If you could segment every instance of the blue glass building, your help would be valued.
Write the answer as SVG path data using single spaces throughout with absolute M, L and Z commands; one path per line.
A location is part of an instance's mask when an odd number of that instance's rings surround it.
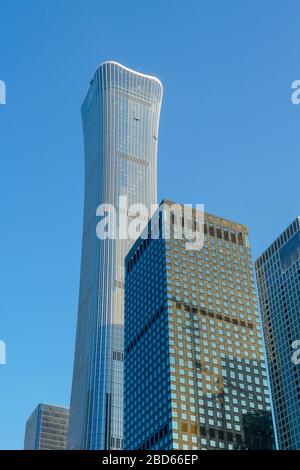
M 180 213 L 181 206 L 165 200 L 126 257 L 125 300 L 125 322 L 124 431 L 125 449 L 270 449 L 274 447 L 274 441 L 262 331 L 257 301 L 257 296 L 247 228 L 243 225 L 206 213 L 204 219 L 204 247 L 196 250 L 187 249 L 187 238 L 180 238 L 185 228 L 197 226 L 198 213 L 194 210 L 190 218 Z
M 157 199 L 157 180 L 156 173 L 159 118 L 162 96 L 162 84 L 157 78 L 139 73 L 110 60 L 99 66 L 95 73 L 82 106 L 85 159 L 85 193 L 81 267 L 77 330 L 70 413 L 70 424 L 68 440 L 68 449 L 120 449 L 123 445 L 123 337 L 124 285 L 124 259 L 132 243 L 129 239 L 112 239 L 100 240 L 96 234 L 97 217 L 96 210 L 101 203 L 111 204 L 119 211 L 119 196 L 126 196 L 128 205 L 142 202 L 148 209 Z
M 300 217 L 297 217 L 289 227 L 284 231 L 256 261 L 256 271 L 263 322 L 264 327 L 269 368 L 276 429 L 279 449 L 300 450 L 300 365 L 292 361 L 294 350 L 293 343 L 300 340 Z
M 54 405 L 44 404 L 39 404 L 35 409 L 27 421 L 26 425 L 24 445 L 24 450 L 65 450 L 67 437 L 69 416 L 69 411 L 67 408 Z

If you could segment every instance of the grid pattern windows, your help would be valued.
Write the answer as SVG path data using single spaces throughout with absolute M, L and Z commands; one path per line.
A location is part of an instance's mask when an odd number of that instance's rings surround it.
M 272 448 L 274 444 L 266 366 L 252 263 L 246 227 L 206 214 L 205 225 L 211 229 L 206 230 L 204 244 L 201 250 L 187 251 L 184 240 L 138 240 L 126 256 L 125 308 L 125 449 L 233 449 Z M 166 425 L 166 434 L 160 438 L 160 430 Z

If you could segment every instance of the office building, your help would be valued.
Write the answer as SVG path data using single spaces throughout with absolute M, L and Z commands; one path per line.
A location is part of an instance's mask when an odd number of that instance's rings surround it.
M 157 78 L 139 73 L 115 62 L 108 61 L 98 67 L 90 83 L 89 89 L 82 105 L 82 113 L 85 159 L 85 196 L 78 317 L 70 412 L 70 425 L 68 439 L 68 449 L 121 449 L 123 445 L 123 374 L 124 322 L 124 259 L 132 243 L 130 239 L 121 237 L 101 239 L 95 233 L 99 219 L 96 210 L 102 204 L 111 204 L 120 213 L 120 197 L 127 197 L 128 207 L 136 203 L 142 203 L 149 209 L 157 199 L 157 178 L 156 173 L 159 119 L 162 96 L 162 85 Z
M 270 411 L 270 403 L 262 331 L 258 309 L 256 289 L 247 228 L 243 225 L 206 213 L 201 225 L 204 232 L 204 246 L 200 249 L 188 249 L 187 240 L 180 237 L 187 226 L 193 231 L 201 219 L 195 208 L 189 218 L 181 215 L 182 206 L 168 201 L 163 201 L 158 212 L 153 216 L 144 232 L 131 248 L 126 258 L 125 303 L 125 393 L 124 427 L 126 449 L 181 449 L 185 450 L 208 449 L 235 449 L 246 448 L 249 438 L 249 423 L 245 434 L 244 424 L 246 415 L 254 417 Z M 258 448 L 263 445 L 269 448 L 273 445 L 273 432 L 270 439 L 256 443 Z M 188 239 L 193 238 L 189 231 Z
M 289 226 L 269 247 L 258 259 L 255 263 L 262 316 L 265 333 L 265 337 L 270 377 L 272 398 L 274 410 L 275 425 L 279 449 L 300 450 L 300 365 L 297 360 L 297 348 L 300 353 L 300 217 L 297 217 Z
M 26 425 L 24 447 L 25 450 L 66 450 L 66 444 L 69 416 L 69 410 L 66 408 L 58 406 L 46 404 L 39 404 L 35 409 L 27 421 Z

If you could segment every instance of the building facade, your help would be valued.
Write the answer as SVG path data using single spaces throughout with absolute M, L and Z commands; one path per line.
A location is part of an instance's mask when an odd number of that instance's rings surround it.
M 297 217 L 293 222 L 270 246 L 258 259 L 255 265 L 265 336 L 269 369 L 276 430 L 279 449 L 287 449 L 291 450 L 300 449 L 300 365 L 293 359 L 293 355 L 296 351 L 293 346 L 294 341 L 296 347 L 300 350 L 300 217 Z
M 48 404 L 39 404 L 35 409 L 29 418 L 26 424 L 24 447 L 25 450 L 65 450 L 66 446 L 69 417 L 69 411 L 67 408 Z
M 244 428 L 245 416 L 271 412 L 262 334 L 247 228 L 243 225 L 208 214 L 204 216 L 204 246 L 200 249 L 188 251 L 185 239 L 178 239 L 186 225 L 195 226 L 198 215 L 195 209 L 190 220 L 181 216 L 178 207 L 171 211 L 172 202 L 164 201 L 143 234 L 134 244 L 126 258 L 125 303 L 125 393 L 124 428 L 126 449 L 235 449 L 246 448 L 250 438 Z M 263 444 L 267 447 L 273 445 L 273 432 L 271 428 L 270 440 L 264 439 Z M 166 220 L 170 223 L 170 237 L 166 239 Z
M 82 106 L 85 159 L 85 194 L 80 286 L 77 329 L 70 413 L 70 426 L 68 440 L 68 449 L 119 449 L 123 447 L 123 403 L 124 291 L 124 258 L 132 243 L 129 239 L 99 239 L 96 234 L 96 228 L 99 218 L 95 215 L 99 204 L 111 204 L 120 212 L 120 197 L 127 197 L 128 206 L 142 202 L 148 209 L 157 200 L 157 178 L 156 174 L 159 119 L 162 96 L 162 84 L 157 78 L 136 72 L 115 62 L 105 62 L 96 71 Z

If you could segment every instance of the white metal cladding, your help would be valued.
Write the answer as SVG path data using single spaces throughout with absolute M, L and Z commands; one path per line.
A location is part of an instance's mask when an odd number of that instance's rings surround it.
M 162 85 L 157 78 L 136 72 L 115 62 L 105 62 L 98 67 L 82 105 L 85 158 L 85 197 L 79 303 L 69 427 L 68 448 L 79 449 L 117 449 L 123 446 L 123 321 L 124 299 L 124 258 L 132 244 L 131 240 L 99 240 L 96 236 L 96 207 L 102 203 L 109 203 L 118 208 L 119 196 L 127 196 L 128 204 L 143 203 L 148 207 L 157 202 L 157 153 L 159 120 L 162 96 Z

